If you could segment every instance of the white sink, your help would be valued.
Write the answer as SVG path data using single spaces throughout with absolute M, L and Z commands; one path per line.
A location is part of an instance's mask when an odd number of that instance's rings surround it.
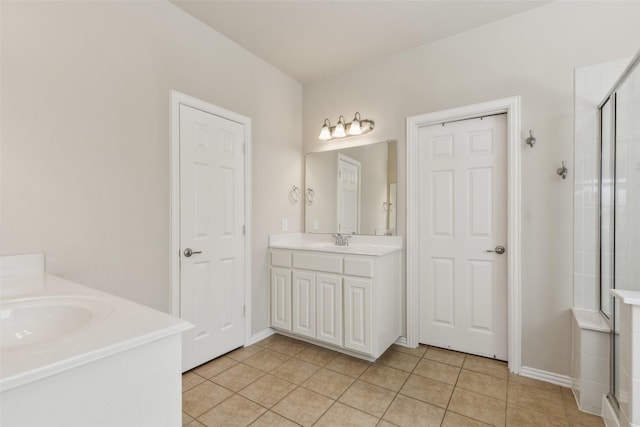
M 63 337 L 87 326 L 107 316 L 112 310 L 111 306 L 100 300 L 92 297 L 71 296 L 57 297 L 30 298 L 11 300 L 4 300 L 0 307 L 0 342 L 3 350 L 42 343 Z

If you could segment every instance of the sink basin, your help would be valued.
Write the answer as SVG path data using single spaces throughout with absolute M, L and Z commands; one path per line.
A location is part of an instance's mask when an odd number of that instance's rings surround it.
M 0 307 L 0 341 L 3 349 L 7 349 L 37 344 L 61 338 L 87 326 L 111 313 L 111 307 L 104 302 L 95 298 L 75 296 L 71 297 L 64 297 L 45 297 L 3 301 Z

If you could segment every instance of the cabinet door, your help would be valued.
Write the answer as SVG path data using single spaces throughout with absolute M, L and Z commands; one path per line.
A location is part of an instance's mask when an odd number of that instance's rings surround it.
M 316 278 L 317 298 L 317 332 L 316 339 L 339 346 L 343 346 L 342 339 L 342 333 L 343 329 L 342 318 L 343 305 L 342 304 L 342 280 L 341 276 L 322 274 L 317 274 Z
M 292 328 L 293 332 L 302 335 L 312 338 L 316 338 L 316 297 L 315 274 L 307 272 L 293 270 L 293 283 L 292 288 L 293 302 L 292 306 L 293 312 L 293 321 Z
M 371 280 L 348 278 L 344 278 L 344 347 L 350 349 L 364 353 L 370 354 L 372 350 L 372 284 Z
M 291 309 L 292 304 L 291 295 L 291 272 L 289 269 L 277 268 L 272 268 L 271 271 L 271 326 L 275 328 L 291 331 L 292 326 Z

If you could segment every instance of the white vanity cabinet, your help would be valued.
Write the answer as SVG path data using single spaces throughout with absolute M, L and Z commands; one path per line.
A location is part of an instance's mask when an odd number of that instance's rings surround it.
M 381 255 L 367 255 L 344 253 L 331 253 L 309 250 L 271 249 L 271 327 L 298 337 L 348 353 L 371 359 L 379 357 L 401 334 L 401 274 L 400 270 L 401 252 L 397 251 Z

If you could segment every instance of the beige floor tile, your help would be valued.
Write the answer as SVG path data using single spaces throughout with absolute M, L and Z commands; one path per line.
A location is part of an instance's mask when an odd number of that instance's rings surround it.
M 359 379 L 388 389 L 394 391 L 399 391 L 408 377 L 410 373 L 397 369 L 382 365 L 374 364 L 368 368 L 359 378 Z
M 458 388 L 456 388 L 449 404 L 448 410 L 492 425 L 501 426 L 505 425 L 506 406 L 506 402 L 473 392 Z
M 564 402 L 560 391 L 545 390 L 533 387 L 510 383 L 508 386 L 508 403 L 540 412 L 561 418 L 566 418 L 566 412 Z
M 182 412 L 182 425 L 184 426 L 188 424 L 189 422 L 193 421 L 194 418 L 184 412 Z
M 372 363 L 366 361 L 342 354 L 340 354 L 325 366 L 327 368 L 349 376 L 356 377 L 360 376 Z
M 223 356 L 212 360 L 196 368 L 191 371 L 205 378 L 209 379 L 230 368 L 237 364 L 238 362 L 225 356 Z
M 375 363 L 388 366 L 408 372 L 412 371 L 420 360 L 420 358 L 409 354 L 397 351 L 391 350 L 387 350 Z
M 269 372 L 276 368 L 286 361 L 290 358 L 290 356 L 268 349 L 264 350 L 246 359 L 243 363 L 266 372 Z
M 199 420 L 209 427 L 216 427 L 220 426 L 231 427 L 246 427 L 266 411 L 266 409 L 255 403 L 239 395 L 235 395 L 199 417 Z
M 539 388 L 544 390 L 561 391 L 564 388 L 558 385 L 529 378 L 519 375 L 511 373 L 508 373 L 508 379 L 509 383 L 513 383 L 533 387 Z
M 388 422 L 384 420 L 380 420 L 380 421 L 377 425 L 377 427 L 396 427 L 395 425 Z
M 229 389 L 237 392 L 264 375 L 264 372 L 252 367 L 240 363 L 212 378 L 211 381 Z
M 456 386 L 468 390 L 501 400 L 506 402 L 507 392 L 507 380 L 484 374 L 464 369 L 462 369 L 458 378 Z
M 463 368 L 469 370 L 497 377 L 506 380 L 508 376 L 507 364 L 504 362 L 487 358 L 471 355 L 467 355 L 464 361 Z
M 338 426 L 343 427 L 375 427 L 380 419 L 343 404 L 336 402 L 318 421 L 313 427 L 334 427 Z
M 601 427 L 604 426 L 603 419 L 599 416 L 580 411 L 574 411 L 567 409 L 567 418 L 571 426 L 597 427 Z
M 412 427 L 419 426 L 424 427 L 435 426 L 439 427 L 445 414 L 445 410 L 421 401 L 402 395 L 398 395 L 393 402 L 385 414 L 383 418 L 388 421 L 400 427 Z
M 304 388 L 299 387 L 287 396 L 272 408 L 273 411 L 295 422 L 304 426 L 310 426 L 320 418 L 324 413 L 334 402 L 333 400 Z
M 481 422 L 461 415 L 447 410 L 441 427 L 479 427 L 488 426 L 490 425 Z
M 205 378 L 204 378 L 191 371 L 182 374 L 182 393 L 205 381 Z
M 209 381 L 206 381 L 183 393 L 183 411 L 194 418 L 198 417 L 232 395 L 233 393 L 222 387 Z
M 465 359 L 465 354 L 458 352 L 434 347 L 430 347 L 425 353 L 424 357 L 428 359 L 458 367 L 462 367 Z
M 408 379 L 400 391 L 401 394 L 444 408 L 446 408 L 448 404 L 453 391 L 453 386 L 437 381 L 426 378 L 416 374 L 412 374 Z
M 241 362 L 250 357 L 264 350 L 263 346 L 256 344 L 250 346 L 237 349 L 227 354 L 226 357 L 227 357 L 236 361 Z
M 361 381 L 356 381 L 339 399 L 340 402 L 360 410 L 377 417 L 381 417 L 385 412 L 394 398 L 395 393 L 391 391 L 378 386 Z
M 285 340 L 288 338 L 284 336 L 277 333 L 275 333 L 270 336 L 258 342 L 258 344 L 265 348 L 269 348 L 274 342 Z
M 507 408 L 507 427 L 535 427 L 539 426 L 552 427 L 568 427 L 569 425 L 567 419 L 554 417 L 554 416 L 529 409 L 510 404 Z
M 298 427 L 298 424 L 295 423 L 273 412 L 269 411 L 260 416 L 255 422 L 251 423 L 251 427 Z
M 206 425 L 197 420 L 194 420 L 192 421 L 185 426 L 187 427 L 207 427 Z
M 415 356 L 419 357 L 423 357 L 428 348 L 427 346 L 423 345 L 419 345 L 418 347 L 414 348 L 402 346 L 397 344 L 393 344 L 391 347 L 392 350 L 397 351 Z
M 239 394 L 265 407 L 270 408 L 296 388 L 296 385 L 270 374 L 267 374 L 247 386 L 239 392 Z
M 279 340 L 273 343 L 269 347 L 269 349 L 291 356 L 295 356 L 296 355 L 311 345 L 302 341 L 301 341 L 288 338 L 284 340 Z
M 417 365 L 414 371 L 414 373 L 434 380 L 443 382 L 451 385 L 455 385 L 460 371 L 460 368 L 453 366 L 430 360 L 422 359 Z
M 321 368 L 318 365 L 312 364 L 296 358 L 291 358 L 274 370 L 271 373 L 290 382 L 300 385 Z
M 306 381 L 301 385 L 304 387 L 333 399 L 338 399 L 344 392 L 355 380 L 354 378 L 325 368 L 322 368 L 314 374 Z
M 339 353 L 331 350 L 316 346 L 311 345 L 295 356 L 308 362 L 324 366 L 336 357 L 337 357 Z

